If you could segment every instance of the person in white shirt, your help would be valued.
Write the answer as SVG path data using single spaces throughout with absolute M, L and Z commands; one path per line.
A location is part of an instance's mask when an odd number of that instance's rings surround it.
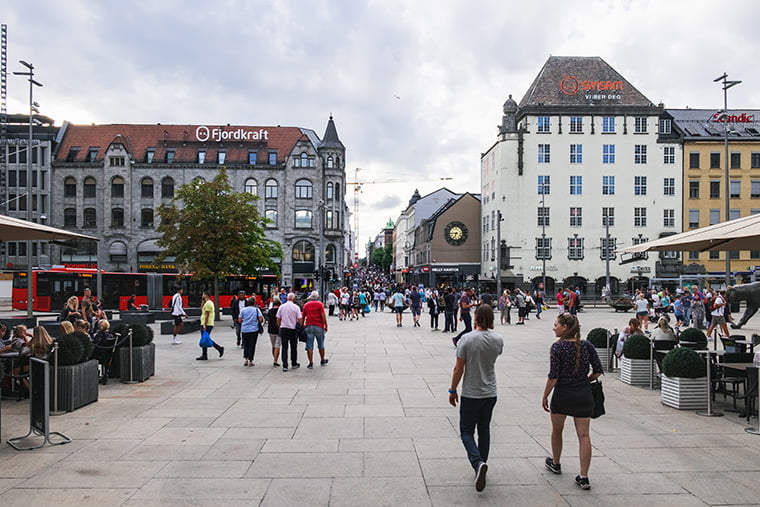
M 725 290 L 722 290 L 717 293 L 712 302 L 710 313 L 711 315 L 711 322 L 706 334 L 709 338 L 716 326 L 720 326 L 721 331 L 725 337 L 730 336 L 725 318 L 725 311 L 726 301 Z
M 174 320 L 173 335 L 173 339 L 172 344 L 176 345 L 182 343 L 178 336 L 183 326 L 183 318 L 187 317 L 184 311 L 182 299 L 182 294 L 183 290 L 182 287 L 177 287 L 176 292 L 172 298 L 171 309 L 171 314 Z

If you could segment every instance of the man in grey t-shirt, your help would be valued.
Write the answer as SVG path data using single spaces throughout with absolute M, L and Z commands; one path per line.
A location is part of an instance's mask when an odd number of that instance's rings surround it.
M 469 460 L 476 474 L 476 489 L 479 493 L 485 488 L 488 456 L 490 447 L 490 423 L 497 396 L 497 387 L 495 369 L 495 362 L 503 349 L 503 339 L 492 331 L 494 319 L 493 310 L 489 305 L 480 305 L 475 312 L 475 330 L 463 335 L 457 346 L 457 357 L 452 376 L 451 386 L 449 390 L 449 402 L 453 407 L 460 401 L 460 436 L 468 455 Z M 456 389 L 462 379 L 462 395 L 460 399 Z M 477 425 L 478 442 L 476 443 L 474 434 Z

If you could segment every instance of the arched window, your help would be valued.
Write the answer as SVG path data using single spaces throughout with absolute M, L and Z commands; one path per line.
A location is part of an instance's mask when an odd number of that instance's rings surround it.
M 278 220 L 278 213 L 276 209 L 265 209 L 265 217 L 270 221 L 266 225 L 267 228 L 278 228 L 277 218 Z
M 141 210 L 141 227 L 148 228 L 152 228 L 154 219 L 154 210 L 151 208 L 145 208 Z
M 109 250 L 109 254 L 111 262 L 127 262 L 127 246 L 124 242 L 120 241 L 115 241 L 110 245 Z
M 293 248 L 292 256 L 294 262 L 314 262 L 315 256 L 315 251 L 314 247 L 310 242 L 303 240 L 296 242 Z
M 337 183 L 335 185 L 335 200 L 339 202 L 341 200 L 340 185 L 341 184 Z
M 174 180 L 170 177 L 164 177 L 161 181 L 161 198 L 174 198 Z
M 325 262 L 331 264 L 335 263 L 336 251 L 335 247 L 332 245 L 328 245 L 325 251 Z
M 333 210 L 329 209 L 325 211 L 325 228 L 328 229 L 335 229 L 336 227 L 335 218 L 335 214 Z
M 75 177 L 67 177 L 64 181 L 64 197 L 76 197 L 77 193 L 77 183 Z
M 77 219 L 76 208 L 64 208 L 64 227 L 77 227 Z
M 113 208 L 111 212 L 111 228 L 124 228 L 124 212 L 123 208 Z
M 252 178 L 250 178 L 245 181 L 244 188 L 244 192 L 248 193 L 252 195 L 257 195 L 258 190 L 258 186 L 256 180 Z
M 308 156 L 305 152 L 300 154 L 300 166 L 303 167 L 308 167 Z
M 97 223 L 96 208 L 85 208 L 83 212 L 83 228 L 96 228 Z
M 124 191 L 125 183 L 125 179 L 119 176 L 115 176 L 111 181 L 111 198 L 124 198 Z
M 295 189 L 296 198 L 305 199 L 312 199 L 313 189 L 312 183 L 306 179 L 296 180 Z
M 332 156 L 329 156 L 327 159 L 327 168 L 333 168 L 334 166 L 334 161 Z
M 270 199 L 278 199 L 278 185 L 276 179 L 268 179 L 265 184 L 265 198 Z
M 295 228 L 304 229 L 304 228 L 311 229 L 312 227 L 312 222 L 313 212 L 310 210 L 296 210 L 295 215 Z
M 154 190 L 153 179 L 149 177 L 146 177 L 141 180 L 141 198 L 154 198 Z
M 326 186 L 326 199 L 328 200 L 332 200 L 334 196 L 334 186 L 332 182 L 328 182 Z
M 83 196 L 86 198 L 96 198 L 96 182 L 95 178 L 91 177 L 87 177 L 84 181 L 83 186 Z

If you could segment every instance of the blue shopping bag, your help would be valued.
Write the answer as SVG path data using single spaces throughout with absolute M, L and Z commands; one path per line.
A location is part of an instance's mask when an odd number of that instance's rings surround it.
M 213 346 L 213 342 L 210 337 L 210 335 L 207 330 L 203 330 L 201 334 L 201 338 L 199 344 L 200 347 L 211 347 Z

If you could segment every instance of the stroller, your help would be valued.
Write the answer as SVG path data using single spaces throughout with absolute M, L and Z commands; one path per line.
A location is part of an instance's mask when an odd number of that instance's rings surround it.
M 119 333 L 115 335 L 108 331 L 99 331 L 94 335 L 93 343 L 95 347 L 92 354 L 91 359 L 96 359 L 98 362 L 99 373 L 98 380 L 101 385 L 106 385 L 108 381 L 111 366 L 117 343 L 120 337 Z

